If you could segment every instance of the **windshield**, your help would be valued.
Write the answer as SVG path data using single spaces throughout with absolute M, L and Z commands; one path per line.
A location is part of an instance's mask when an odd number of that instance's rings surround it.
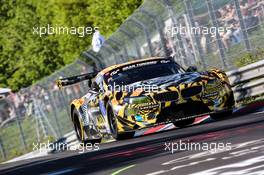
M 170 61 L 164 63 L 160 62 L 151 64 L 146 64 L 143 66 L 133 65 L 129 65 L 129 67 L 121 68 L 117 70 L 111 74 L 107 77 L 106 78 L 106 82 L 108 82 L 108 84 L 112 85 L 116 84 L 117 85 L 126 85 L 141 81 L 155 78 L 174 74 L 183 73 L 184 71 L 181 67 L 174 62 Z

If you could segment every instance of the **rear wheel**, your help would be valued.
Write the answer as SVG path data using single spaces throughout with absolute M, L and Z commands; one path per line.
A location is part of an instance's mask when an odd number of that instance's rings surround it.
M 75 111 L 74 110 L 73 117 L 74 121 L 73 119 L 74 127 L 77 139 L 81 142 L 83 137 L 82 135 L 82 131 L 80 123 L 78 116 L 78 113 L 77 115 Z
M 188 119 L 179 121 L 173 122 L 174 126 L 181 128 L 191 124 L 195 121 L 195 118 L 192 118 Z
M 133 138 L 135 132 L 126 132 L 120 133 L 118 132 L 117 121 L 116 117 L 115 117 L 111 107 L 108 107 L 108 117 L 110 128 L 112 135 L 113 138 L 117 140 L 123 140 Z
M 101 138 L 91 139 L 85 139 L 85 133 L 88 137 L 91 132 L 89 130 L 86 126 L 84 128 L 80 123 L 80 119 L 79 121 L 78 113 L 76 109 L 74 109 L 73 113 L 73 117 L 74 127 L 77 139 L 78 139 L 78 141 L 84 144 L 90 143 L 92 144 L 96 143 L 100 143 L 101 142 Z

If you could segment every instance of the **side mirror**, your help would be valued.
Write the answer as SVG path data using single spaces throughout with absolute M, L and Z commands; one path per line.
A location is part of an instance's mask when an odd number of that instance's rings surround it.
M 188 67 L 186 71 L 189 72 L 197 72 L 198 70 L 199 69 L 195 66 L 192 66 Z

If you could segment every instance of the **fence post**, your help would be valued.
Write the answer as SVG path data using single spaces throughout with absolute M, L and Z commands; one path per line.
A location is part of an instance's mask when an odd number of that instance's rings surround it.
M 174 44 L 174 49 L 179 55 L 179 56 L 182 60 L 179 59 L 179 64 L 181 61 L 184 66 L 184 60 L 188 59 L 187 58 L 184 47 L 183 43 L 182 38 L 179 32 L 177 32 L 176 35 L 176 45 L 178 45 L 178 49 L 177 50 L 175 45 Z M 172 27 L 176 26 L 178 25 L 178 21 L 176 17 L 177 16 L 174 12 L 174 8 L 169 0 L 166 0 L 162 1 L 156 0 L 156 2 L 160 3 L 165 4 L 164 7 L 167 8 L 169 16 L 169 17 L 172 21 Z M 177 61 L 176 59 L 175 61 Z M 178 50 L 180 51 L 177 51 Z
M 61 137 L 62 137 L 61 127 L 58 119 L 57 106 L 55 103 L 54 98 L 55 97 L 51 94 L 54 94 L 48 91 L 49 99 L 49 100 L 51 104 L 52 109 L 54 113 L 55 125 L 56 123 L 58 133 L 60 138 Z
M 2 142 L 1 136 L 0 138 L 0 150 L 1 154 L 4 159 L 5 161 L 6 159 L 6 154 L 4 146 Z
M 224 48 L 222 43 L 221 38 L 218 32 L 216 32 L 216 41 L 219 51 L 221 61 L 222 65 L 223 70 L 224 69 L 227 68 L 225 53 Z M 212 22 L 214 26 L 214 27 L 218 28 L 218 25 L 214 10 L 213 3 L 212 5 L 212 0 L 206 0 L 207 6 L 209 11 L 209 15 Z
M 196 62 L 201 62 L 203 69 L 206 69 L 206 65 L 204 59 L 204 54 L 202 50 L 200 40 L 201 40 L 199 35 L 201 34 L 194 33 L 190 33 L 191 38 L 194 51 Z M 195 32 L 197 28 L 198 28 L 200 32 L 199 26 L 196 26 L 195 24 L 193 10 L 192 5 L 190 0 L 184 0 L 185 10 L 185 11 L 187 15 L 188 27 L 189 25 L 192 29 L 194 28 L 195 28 Z M 190 31 L 189 29 L 188 31 Z M 194 30 L 190 30 L 192 31 Z
M 25 152 L 27 147 L 26 143 L 25 136 L 20 122 L 18 118 L 18 113 L 16 108 L 14 104 L 13 103 L 13 108 L 16 116 L 15 119 L 16 117 L 16 122 L 19 130 L 21 142 L 23 147 L 23 149 Z
M 125 30 L 120 28 L 119 31 L 125 35 L 129 37 L 128 38 L 132 39 L 130 40 L 134 42 L 137 53 L 138 58 L 139 60 L 142 56 L 140 51 L 140 47 L 138 41 L 137 42 L 136 38 L 133 37 L 130 33 Z
M 251 49 L 250 43 L 248 39 L 248 35 L 246 30 L 247 30 L 244 22 L 243 17 L 241 13 L 240 5 L 238 0 L 234 0 L 234 4 L 235 4 L 236 11 L 239 21 L 242 33 L 243 39 L 245 46 L 246 50 L 248 51 L 252 50 Z
M 60 91 L 63 93 L 60 93 L 62 98 L 62 101 L 64 101 L 64 107 L 66 107 L 66 112 L 70 118 L 71 115 L 69 109 L 68 99 L 69 98 L 65 97 L 65 92 L 66 94 L 67 96 L 67 92 L 64 91 L 66 91 L 66 88 L 64 88 Z
M 158 30 L 160 37 L 161 43 L 165 53 L 165 56 L 168 57 L 170 56 L 169 53 L 168 49 L 166 45 L 166 40 L 164 36 L 163 30 L 161 29 L 162 25 L 162 23 L 159 17 L 160 16 L 156 16 L 150 12 L 145 10 L 142 8 L 140 8 L 140 11 L 144 14 L 148 16 L 153 19 L 154 22 L 157 30 Z
M 150 54 L 150 56 L 154 56 L 154 54 L 151 42 L 150 34 L 146 27 L 145 26 L 142 22 L 136 19 L 132 18 L 129 20 L 135 24 L 140 28 L 142 28 L 145 34 L 149 50 Z

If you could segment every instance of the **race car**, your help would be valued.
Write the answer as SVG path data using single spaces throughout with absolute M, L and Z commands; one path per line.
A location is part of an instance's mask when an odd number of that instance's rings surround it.
M 193 123 L 196 117 L 208 115 L 215 119 L 231 115 L 233 107 L 235 103 L 233 93 L 227 75 L 222 71 L 215 68 L 207 71 L 197 72 L 197 68 L 192 66 L 185 70 L 171 58 L 157 57 L 138 60 L 111 66 L 100 71 L 57 80 L 57 85 L 61 87 L 77 83 L 81 81 L 87 80 L 89 85 L 89 90 L 86 95 L 78 99 L 73 100 L 70 106 L 71 116 L 77 137 L 82 142 L 100 142 L 103 136 L 110 135 L 117 140 L 130 138 L 134 136 L 135 131 L 145 128 L 167 123 L 172 123 L 178 127 L 184 127 Z

